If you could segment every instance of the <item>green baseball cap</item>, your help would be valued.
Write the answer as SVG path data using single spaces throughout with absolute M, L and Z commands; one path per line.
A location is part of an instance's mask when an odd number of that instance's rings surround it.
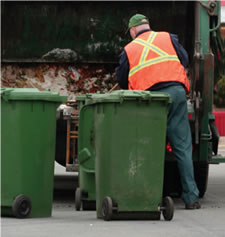
M 132 26 L 133 27 L 144 24 L 149 24 L 149 21 L 147 17 L 141 14 L 135 14 L 135 15 L 131 17 L 129 21 L 128 28 L 129 30 Z

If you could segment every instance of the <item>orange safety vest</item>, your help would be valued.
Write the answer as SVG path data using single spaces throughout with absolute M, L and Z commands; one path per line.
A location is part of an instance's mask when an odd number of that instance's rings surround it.
M 187 92 L 189 92 L 190 88 L 189 82 L 184 68 L 179 59 L 173 46 L 169 33 L 165 32 L 159 32 L 150 31 L 143 33 L 136 38 L 124 47 L 127 54 L 130 68 L 128 77 L 129 85 L 129 90 L 144 90 L 148 89 L 154 85 L 161 82 L 166 82 L 175 81 L 180 82 L 184 84 Z

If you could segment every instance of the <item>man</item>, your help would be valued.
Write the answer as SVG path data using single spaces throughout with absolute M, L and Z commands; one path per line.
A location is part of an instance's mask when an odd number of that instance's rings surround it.
M 185 72 L 185 68 L 188 64 L 188 55 L 184 48 L 179 44 L 177 36 L 166 32 L 155 32 L 150 29 L 149 21 L 145 15 L 137 14 L 129 19 L 129 31 L 133 41 L 126 45 L 120 56 L 120 65 L 116 69 L 116 80 L 122 89 L 158 91 L 169 93 L 172 99 L 172 103 L 169 108 L 167 124 L 167 136 L 177 160 L 179 172 L 181 177 L 182 191 L 182 198 L 185 204 L 185 209 L 197 209 L 201 208 L 198 198 L 199 192 L 194 177 L 192 155 L 192 141 L 190 128 L 188 118 L 186 95 L 190 89 L 189 81 Z

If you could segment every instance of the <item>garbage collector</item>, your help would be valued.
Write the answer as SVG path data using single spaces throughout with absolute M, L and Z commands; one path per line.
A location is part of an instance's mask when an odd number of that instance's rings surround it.
M 192 141 L 187 109 L 186 93 L 190 91 L 190 85 L 185 70 L 188 65 L 188 55 L 186 51 L 180 44 L 177 36 L 166 32 L 156 32 L 151 30 L 148 18 L 141 14 L 136 14 L 130 18 L 128 28 L 130 35 L 133 40 L 127 44 L 120 55 L 120 64 L 116 69 L 116 79 L 119 85 L 122 89 L 137 90 L 159 91 L 169 93 L 172 99 L 172 103 L 169 108 L 167 127 L 167 136 L 177 160 L 178 167 L 181 179 L 182 189 L 182 198 L 185 204 L 185 209 L 197 209 L 201 208 L 199 200 L 199 192 L 194 177 L 192 154 Z

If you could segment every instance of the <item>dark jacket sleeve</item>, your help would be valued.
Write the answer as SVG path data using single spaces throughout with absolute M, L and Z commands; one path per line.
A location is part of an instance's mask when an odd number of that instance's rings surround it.
M 170 34 L 171 38 L 171 40 L 176 51 L 179 59 L 182 65 L 186 68 L 188 66 L 189 62 L 188 54 L 181 44 L 179 42 L 178 36 L 174 34 Z
M 127 55 L 125 51 L 124 49 L 120 55 L 120 59 L 119 64 L 120 64 L 116 69 L 116 80 L 121 88 L 124 89 L 128 89 L 128 81 L 129 67 L 129 63 Z

